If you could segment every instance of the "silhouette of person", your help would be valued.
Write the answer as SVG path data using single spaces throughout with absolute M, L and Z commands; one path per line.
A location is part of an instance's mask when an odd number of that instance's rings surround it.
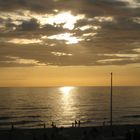
M 45 122 L 43 125 L 44 128 L 46 128 Z
M 77 125 L 77 120 L 75 120 L 75 128 Z
M 78 126 L 79 128 L 81 123 L 79 119 L 78 124 Z
M 53 121 L 51 125 L 53 128 L 55 126 Z
M 11 128 L 13 131 L 14 127 L 14 124 L 12 123 Z
M 72 123 L 72 127 L 74 127 L 74 123 Z

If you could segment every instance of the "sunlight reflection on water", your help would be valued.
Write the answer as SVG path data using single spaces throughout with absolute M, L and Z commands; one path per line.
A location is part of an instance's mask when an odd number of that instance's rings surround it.
M 73 121 L 76 117 L 76 115 L 77 111 L 72 108 L 76 105 L 75 104 L 76 100 L 74 100 L 73 95 L 76 90 L 76 87 L 61 87 L 59 88 L 60 92 L 61 93 L 62 93 L 61 99 L 62 109 L 61 115 L 65 118 L 65 116 L 72 116 Z M 69 120 L 66 120 L 66 121 L 72 123 Z
M 110 112 L 109 113 L 110 97 L 110 87 L 52 87 L 48 88 L 0 88 L 0 127 L 4 126 L 9 128 L 12 121 L 19 127 L 37 127 L 45 121 L 47 127 L 51 127 L 51 122 L 54 121 L 59 126 L 71 126 L 71 123 L 76 119 L 81 120 L 82 126 L 101 125 L 103 121 L 108 121 Z M 140 122 L 140 114 L 139 110 L 140 106 L 140 87 L 114 87 L 113 98 L 113 117 L 114 123 L 125 123 L 129 124 L 136 123 Z M 123 102 L 125 98 L 125 103 Z

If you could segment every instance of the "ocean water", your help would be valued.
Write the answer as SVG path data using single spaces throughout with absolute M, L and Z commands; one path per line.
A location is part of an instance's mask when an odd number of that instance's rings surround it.
M 38 128 L 42 127 L 42 124 L 45 123 L 47 127 L 51 127 L 52 120 L 58 126 L 62 126 L 66 127 L 70 126 L 76 120 L 81 120 L 81 126 L 92 126 L 101 125 L 104 123 L 109 124 L 110 114 L 110 87 L 49 87 L 47 88 L 0 88 L 0 128 L 10 128 L 12 123 L 13 123 L 15 127 L 20 128 Z M 140 124 L 140 87 L 113 87 L 113 124 Z

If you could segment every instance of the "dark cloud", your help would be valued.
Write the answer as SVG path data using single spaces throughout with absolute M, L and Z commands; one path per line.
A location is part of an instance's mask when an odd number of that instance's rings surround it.
M 39 28 L 39 23 L 36 21 L 38 20 L 33 18 L 28 21 L 23 21 L 19 28 L 22 30 L 27 31 L 35 30 Z
M 86 13 L 90 15 L 100 15 L 106 12 L 110 13 L 114 12 L 119 13 L 118 9 L 119 8 L 120 8 L 119 10 L 124 11 L 124 9 L 120 10 L 128 5 L 128 2 L 124 0 L 125 1 L 113 0 L 85 0 L 87 1 L 83 0 L 77 1 L 73 0 L 69 0 L 65 1 L 63 0 L 55 1 L 55 2 L 52 0 L 15 0 L 0 0 L 0 10 L 5 11 L 14 10 L 19 9 L 19 10 L 23 9 L 27 9 L 36 12 L 53 12 L 51 11 L 55 9 L 62 10 L 72 10 L 73 12 Z M 137 7 L 135 8 L 133 8 L 133 10 L 139 8 Z M 91 11 L 94 11 L 92 14 Z
M 0 20 L 1 25 L 0 28 L 0 51 L 0 66 L 32 66 L 40 64 L 53 65 L 65 66 L 78 65 L 86 65 L 90 66 L 95 65 L 122 65 L 136 63 L 140 63 L 139 51 L 134 51 L 135 48 L 139 49 L 140 41 L 139 42 L 140 32 L 140 10 L 139 1 L 135 1 L 136 3 L 132 4 L 125 0 L 124 1 L 114 0 L 82 0 L 78 1 L 74 0 L 60 0 L 56 1 L 50 0 L 0 0 L 0 9 L 1 13 Z M 65 22 L 58 24 L 54 23 L 50 24 L 44 18 L 44 24 L 41 23 L 39 17 L 41 15 L 49 14 L 54 15 L 59 13 L 59 11 L 71 11 L 74 16 L 78 16 L 80 14 L 84 14 L 85 18 L 80 19 L 75 23 L 75 27 L 72 30 L 64 28 Z M 50 36 L 65 33 L 71 34 L 73 41 L 76 37 L 80 41 L 76 44 L 67 44 L 65 37 L 57 40 L 59 38 L 53 39 L 49 39 Z M 31 42 L 28 44 L 20 43 L 25 40 Z M 83 26 L 87 26 L 87 29 L 80 30 Z M 24 63 L 24 60 L 28 60 L 32 63 Z M 23 63 L 19 63 L 18 60 L 19 59 L 23 60 Z M 27 9 L 29 12 L 28 14 L 24 13 Z M 122 54 L 122 56 L 118 56 L 114 54 Z M 131 55 L 126 58 L 125 54 Z M 18 44 L 14 39 L 19 40 Z M 137 17 L 137 22 L 133 20 Z M 5 16 L 11 13 L 11 16 Z M 18 15 L 15 20 L 16 13 Z M 103 55 L 105 54 L 113 54 L 111 55 Z M 58 11 L 54 11 L 56 8 Z M 37 16 L 31 16 L 36 14 Z M 136 56 L 133 54 L 139 54 Z
M 26 9 L 34 11 L 45 11 L 51 8 L 49 7 L 51 6 L 50 3 L 52 3 L 48 0 L 47 1 L 43 0 L 37 1 L 39 0 L 0 0 L 0 10 L 5 11 L 10 11 L 18 9 L 22 10 L 20 9 Z

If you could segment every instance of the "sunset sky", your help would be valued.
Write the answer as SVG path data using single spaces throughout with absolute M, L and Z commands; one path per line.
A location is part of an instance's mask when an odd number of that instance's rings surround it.
M 0 87 L 37 86 L 106 86 L 110 84 L 110 72 L 113 72 L 113 80 L 115 85 L 124 86 L 140 86 L 140 0 L 0 0 Z

